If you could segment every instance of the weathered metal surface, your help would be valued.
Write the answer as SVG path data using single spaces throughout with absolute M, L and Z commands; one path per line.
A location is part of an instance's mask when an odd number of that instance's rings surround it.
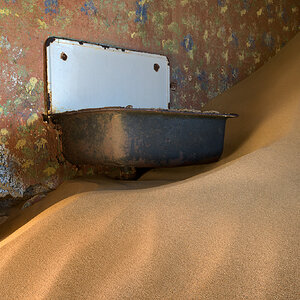
M 51 115 L 52 122 L 60 125 L 62 130 L 62 137 L 63 152 L 67 160 L 76 165 L 86 164 L 97 165 L 107 165 L 123 167 L 127 166 L 134 167 L 168 167 L 212 162 L 218 160 L 222 154 L 226 119 L 238 116 L 234 114 L 203 113 L 192 111 L 160 110 L 148 109 L 105 108 L 107 109 L 95 109 Z

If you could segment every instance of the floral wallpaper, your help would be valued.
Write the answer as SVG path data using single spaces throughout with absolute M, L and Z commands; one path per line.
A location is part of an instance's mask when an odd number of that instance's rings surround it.
M 57 132 L 48 124 L 43 122 L 41 114 L 45 112 L 44 101 L 44 68 L 43 45 L 48 36 L 67 37 L 167 55 L 171 64 L 171 80 L 177 83 L 177 90 L 172 92 L 171 108 L 201 108 L 203 104 L 232 86 L 252 73 L 283 47 L 299 30 L 299 0 L 158 0 L 72 0 L 0 0 L 0 197 L 21 197 L 29 191 L 35 192 L 35 187 L 41 186 L 45 189 L 53 189 L 63 180 L 78 174 L 77 168 L 67 163 L 62 156 Z M 85 172 L 92 174 L 94 169 L 86 168 Z

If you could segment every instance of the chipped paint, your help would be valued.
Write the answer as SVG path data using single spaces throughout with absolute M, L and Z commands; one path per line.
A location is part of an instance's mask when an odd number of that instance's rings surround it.
M 81 11 L 86 15 L 90 16 L 98 14 L 97 13 L 97 8 L 96 8 L 94 3 L 93 0 L 89 0 L 85 2 L 83 7 L 81 7 Z
M 257 12 L 257 15 L 258 17 L 262 15 L 263 9 L 264 8 L 260 8 Z
M 37 147 L 37 152 L 39 152 L 43 149 L 45 149 L 45 147 L 48 142 L 46 139 L 42 138 L 41 139 L 36 141 L 35 144 Z
M 0 134 L 4 136 L 9 134 L 8 130 L 6 128 L 2 128 L 0 131 Z
M 243 9 L 243 11 L 242 9 L 240 13 L 242 17 L 244 15 L 245 15 L 247 11 L 245 10 L 247 9 Z
M 223 6 L 222 8 L 221 6 L 221 13 L 224 13 L 222 14 L 226 13 L 226 12 L 228 8 L 227 6 Z
M 31 95 L 38 81 L 38 79 L 34 77 L 31 77 L 29 81 L 26 86 L 26 90 L 28 94 L 29 93 Z
M 59 0 L 45 0 L 44 2 L 45 10 L 45 14 L 51 14 L 49 15 L 56 14 L 57 14 L 59 10 L 58 1 Z
M 208 38 L 209 34 L 208 35 L 208 30 L 205 30 L 203 36 L 203 40 L 206 42 Z
M 254 38 L 250 36 L 247 41 L 246 44 L 247 47 L 253 49 L 255 48 L 255 39 Z
M 243 50 L 242 52 L 238 54 L 239 60 L 242 61 L 245 59 L 245 54 Z
M 29 159 L 30 160 L 26 160 L 22 165 L 22 168 L 26 169 L 24 170 L 28 169 L 34 165 L 34 164 L 33 160 Z
M 43 173 L 44 173 L 48 176 L 54 175 L 56 172 L 56 168 L 50 167 L 46 168 L 44 171 L 43 169 Z
M 170 39 L 166 40 L 163 40 L 162 43 L 163 49 L 167 51 L 169 53 L 177 54 L 179 52 L 178 48 L 179 48 L 178 44 L 174 41 Z
M 222 53 L 222 56 L 227 64 L 228 61 L 228 49 Z
M 184 37 L 183 41 L 181 43 L 182 46 L 187 52 L 192 51 L 194 44 L 192 37 L 189 33 L 188 35 Z
M 206 64 L 209 65 L 210 63 L 210 53 L 209 52 L 205 52 Z
M 136 9 L 136 17 L 135 22 L 138 23 L 145 24 L 148 18 L 147 10 L 149 5 L 147 0 L 140 0 L 136 1 L 136 3 L 137 8 Z
M 37 113 L 35 113 L 31 114 L 31 115 L 27 120 L 27 125 L 30 126 L 36 121 L 38 120 L 38 116 Z
M 11 47 L 10 43 L 8 42 L 7 37 L 1 36 L 0 39 L 0 48 L 5 48 L 3 49 L 9 50 Z
M 0 9 L 0 15 L 4 15 L 9 16 L 11 14 L 11 10 L 7 8 L 3 8 L 5 9 Z
M 10 163 L 10 153 L 9 151 L 4 145 L 0 144 L 0 195 L 3 197 L 10 195 L 14 197 L 22 197 L 25 190 L 25 188 L 21 181 L 16 174 L 16 170 L 14 166 L 14 164 Z
M 39 19 L 36 19 L 38 26 L 39 24 L 38 28 L 43 29 L 47 29 L 48 27 L 48 25 L 43 21 Z
M 23 138 L 23 139 L 18 140 L 17 144 L 16 144 L 15 148 L 18 150 L 22 149 L 26 144 L 26 139 Z

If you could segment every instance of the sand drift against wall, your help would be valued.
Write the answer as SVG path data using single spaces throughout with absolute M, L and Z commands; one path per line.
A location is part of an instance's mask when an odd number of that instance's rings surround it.
M 300 34 L 273 59 L 273 60 L 252 76 L 215 101 L 217 109 L 224 107 L 240 114 L 240 118 L 229 123 L 224 160 L 219 163 L 197 168 L 193 167 L 154 171 L 147 174 L 135 185 L 103 180 L 94 181 L 84 180 L 67 182 L 2 229 L 2 236 L 6 236 L 0 243 L 0 299 L 246 299 L 299 299 L 300 238 L 299 159 L 299 104 Z M 169 184 L 162 185 L 161 178 L 169 179 Z M 161 186 L 153 188 L 158 179 Z M 47 209 L 43 209 L 58 200 L 62 199 Z M 30 211 L 35 217 L 29 221 Z

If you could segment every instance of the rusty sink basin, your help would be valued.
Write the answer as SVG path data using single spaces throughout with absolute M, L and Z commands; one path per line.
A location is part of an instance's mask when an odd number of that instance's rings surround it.
M 110 108 L 89 109 L 55 114 L 50 115 L 50 119 L 61 128 L 61 136 L 64 156 L 70 163 L 78 165 L 99 165 L 121 167 L 149 168 L 158 167 L 169 167 L 213 162 L 219 159 L 223 151 L 225 124 L 227 119 L 237 117 L 237 114 L 221 114 L 213 112 L 186 111 L 176 110 L 139 109 L 114 107 Z

